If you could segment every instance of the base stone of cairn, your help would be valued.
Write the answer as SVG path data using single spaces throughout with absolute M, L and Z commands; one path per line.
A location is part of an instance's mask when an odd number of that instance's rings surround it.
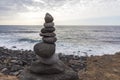
M 59 59 L 57 54 L 55 54 L 55 46 L 56 48 L 55 42 L 57 41 L 56 34 L 53 32 L 55 31 L 54 24 L 53 20 L 54 20 L 52 16 L 48 13 L 46 13 L 44 27 L 45 28 L 41 29 L 40 37 L 41 36 L 43 36 L 42 40 L 44 41 L 40 43 L 39 43 L 34 46 L 34 51 L 37 56 L 38 56 L 38 60 L 35 62 L 33 62 L 31 66 L 26 68 L 21 74 L 19 78 L 21 79 L 19 80 L 78 80 L 78 76 L 76 72 L 71 69 L 71 68 L 67 66 L 61 61 Z

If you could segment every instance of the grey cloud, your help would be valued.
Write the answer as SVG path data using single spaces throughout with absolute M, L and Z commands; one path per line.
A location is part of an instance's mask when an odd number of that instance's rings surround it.
M 0 13 L 4 13 L 15 12 L 21 12 L 29 10 L 25 7 L 28 6 L 38 7 L 44 9 L 51 7 L 49 8 L 53 9 L 51 8 L 56 7 L 64 5 L 65 1 L 66 0 L 43 0 L 44 3 L 38 2 L 33 1 L 35 0 L 0 0 Z
M 67 1 L 68 0 L 40 0 L 43 2 L 35 2 L 35 1 L 31 4 L 33 5 L 28 5 L 26 6 L 39 7 L 41 9 L 51 9 L 52 10 L 54 8 L 63 6 Z
M 82 1 L 82 2 L 87 3 L 94 1 L 97 1 L 95 0 L 90 0 L 92 1 L 88 0 L 40 0 L 43 2 L 36 2 L 33 0 L 0 0 L 0 13 L 5 13 L 14 12 L 18 12 L 29 11 L 26 6 L 38 7 L 42 9 L 52 9 L 56 7 L 58 7 L 58 8 L 62 6 L 67 3 L 68 3 L 72 6 L 74 6 L 74 4 L 75 4 Z M 107 2 L 110 0 L 103 1 L 104 0 L 98 0 L 98 1 L 103 2 Z M 120 1 L 118 0 L 114 0 L 115 3 L 115 1 Z M 113 0 L 111 0 L 112 2 Z
M 41 2 L 36 2 L 33 0 L 0 0 L 0 15 L 6 15 L 15 14 L 21 12 L 27 12 L 30 10 L 25 6 L 29 6 L 27 7 L 31 6 L 35 8 L 37 7 L 41 9 L 47 9 L 47 10 L 51 9 L 51 10 L 57 7 L 58 8 L 59 8 L 64 5 L 68 3 L 72 6 L 71 7 L 75 5 L 77 3 L 82 2 L 80 5 L 85 3 L 86 4 L 97 0 L 41 0 Z M 104 2 L 108 2 L 109 0 L 103 1 L 105 0 L 99 0 L 97 1 L 99 2 L 100 1 L 100 3 Z M 110 0 L 112 1 L 120 1 L 118 0 Z
M 30 11 L 26 6 L 30 7 L 28 6 L 32 7 L 31 6 L 35 8 L 38 7 L 41 9 L 49 9 L 47 10 L 51 9 L 51 10 L 55 7 L 59 7 L 63 5 L 68 1 L 66 0 L 42 0 L 42 2 L 36 2 L 33 0 L 0 0 L 0 19 L 4 19 L 5 17 L 5 19 L 9 17 L 13 17 L 13 16 L 17 15 L 17 13 L 25 12 L 29 12 Z
M 25 6 L 23 5 L 32 4 L 32 0 L 0 0 L 0 12 L 11 12 L 22 11 L 26 10 Z

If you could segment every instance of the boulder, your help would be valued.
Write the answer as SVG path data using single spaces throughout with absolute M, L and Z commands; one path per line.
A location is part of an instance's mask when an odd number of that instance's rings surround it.
M 27 69 L 23 72 L 20 74 L 25 74 L 20 76 L 19 75 L 20 80 L 79 80 L 77 72 L 74 71 L 70 68 L 66 66 L 64 71 L 60 73 L 56 74 L 49 74 L 43 75 L 34 73 Z
M 42 63 L 38 61 L 38 62 L 33 63 L 30 67 L 29 69 L 31 72 L 43 75 L 47 75 L 56 74 L 64 72 L 65 68 L 64 70 L 65 66 L 64 68 L 65 65 L 60 61 L 59 61 L 55 64 L 51 65 L 47 65 Z
M 57 45 L 53 44 L 49 44 L 42 42 L 43 43 L 39 43 L 34 46 L 34 50 L 37 55 L 44 58 L 48 58 L 52 56 L 55 52 L 55 46 Z

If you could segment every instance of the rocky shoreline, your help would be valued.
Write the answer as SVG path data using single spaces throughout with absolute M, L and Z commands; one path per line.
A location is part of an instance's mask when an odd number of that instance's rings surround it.
M 120 80 L 120 52 L 117 53 L 113 55 L 94 56 L 89 56 L 91 57 L 86 56 L 78 57 L 80 56 L 68 55 L 64 55 L 60 53 L 59 52 L 59 57 L 64 63 L 70 67 L 75 71 L 78 72 L 79 78 L 79 80 Z M 29 50 L 15 50 L 7 49 L 3 47 L 0 47 L 0 76 L 0 80 L 17 80 L 17 77 L 15 76 L 19 76 L 20 72 L 27 66 L 31 65 L 31 61 L 32 62 L 37 60 L 37 58 L 33 51 Z
M 1 47 L 0 48 L 0 72 L 6 75 L 12 75 L 16 76 L 20 74 L 20 73 L 26 66 L 30 66 L 32 62 L 37 60 L 37 58 L 33 51 L 29 50 L 30 51 L 26 50 L 14 50 L 8 49 Z M 80 70 L 85 70 L 86 68 L 86 63 L 87 57 L 84 56 L 80 57 L 72 55 L 64 55 L 60 53 L 58 54 L 60 59 L 61 60 L 75 71 L 78 72 Z

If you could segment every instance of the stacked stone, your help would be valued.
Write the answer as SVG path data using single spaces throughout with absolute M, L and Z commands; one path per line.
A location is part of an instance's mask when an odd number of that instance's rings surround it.
M 54 44 L 57 40 L 56 36 L 55 38 L 56 34 L 52 32 L 56 31 L 55 30 L 54 25 L 53 19 L 54 20 L 52 16 L 48 13 L 46 13 L 45 19 L 44 28 L 40 31 L 43 32 L 39 35 L 44 37 L 42 38 L 43 40 L 43 42 L 51 44 Z
M 20 77 L 20 80 L 77 80 L 78 78 L 77 73 L 72 70 L 72 69 L 68 67 L 61 61 L 59 59 L 57 54 L 55 54 L 55 46 L 56 48 L 55 42 L 57 41 L 56 34 L 53 32 L 55 31 L 54 24 L 53 20 L 54 20 L 52 16 L 48 13 L 47 13 L 45 17 L 45 19 L 44 28 L 42 29 L 41 30 L 40 36 L 44 37 L 42 38 L 43 42 L 36 44 L 34 47 L 35 54 L 39 55 L 38 56 L 38 61 L 34 62 L 29 68 L 25 69 L 25 70 Z
M 39 44 L 35 45 L 34 50 L 37 55 L 42 58 L 47 58 L 45 59 L 52 57 L 55 52 L 55 43 L 57 40 L 56 36 L 55 38 L 56 34 L 53 32 L 55 31 L 54 24 L 53 20 L 54 20 L 52 16 L 48 13 L 46 13 L 45 19 L 44 28 L 41 29 L 41 31 L 40 36 L 44 37 L 42 38 L 43 42 L 41 43 L 37 43 Z
M 55 43 L 57 40 L 56 36 L 55 38 L 56 34 L 53 32 L 55 31 L 54 24 L 53 20 L 54 20 L 52 16 L 48 13 L 46 13 L 45 19 L 44 28 L 41 29 L 41 31 L 40 36 L 44 37 L 42 39 L 43 42 L 39 43 L 34 46 L 34 50 L 35 52 L 38 56 L 39 61 L 35 63 L 34 62 L 30 68 L 30 71 L 35 73 L 44 74 L 53 74 L 62 72 L 65 70 L 60 66 L 58 65 L 60 64 L 56 64 L 58 60 L 59 60 L 57 55 L 55 55 L 55 47 L 56 47 Z M 50 67 L 47 66 L 49 65 Z

